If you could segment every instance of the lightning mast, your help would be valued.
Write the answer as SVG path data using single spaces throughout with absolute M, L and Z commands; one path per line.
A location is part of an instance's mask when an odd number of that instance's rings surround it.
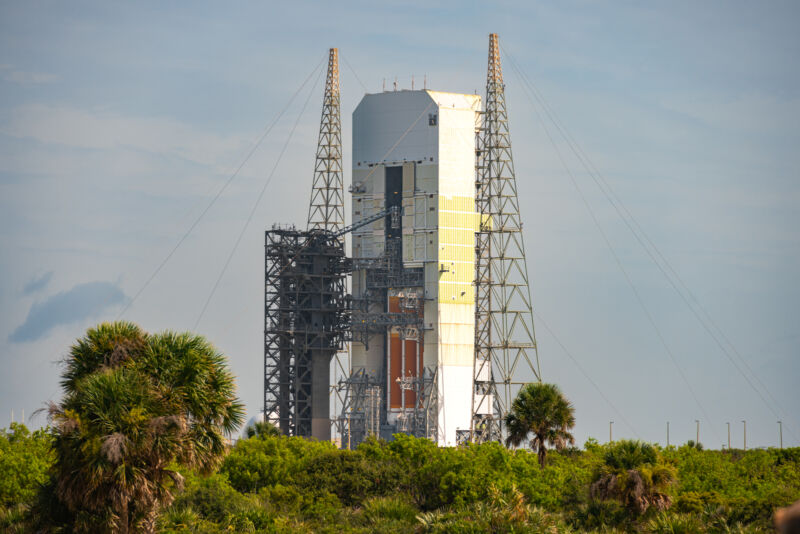
M 309 207 L 307 230 L 322 230 L 338 234 L 344 227 L 344 204 L 341 127 L 339 66 L 338 61 L 338 48 L 330 48 L 321 117 L 312 188 Z M 345 400 L 336 385 L 340 378 L 347 376 L 349 367 L 347 357 L 348 351 L 337 351 L 333 356 L 334 364 L 334 386 L 330 388 L 330 396 L 333 402 L 335 411 L 344 404 Z M 341 437 L 344 433 L 343 422 L 335 420 L 335 431 Z M 342 235 L 336 238 L 343 251 L 345 242 Z
M 518 199 L 497 34 L 490 34 L 485 111 L 476 139 L 476 209 L 481 215 L 480 227 L 476 235 L 476 301 L 474 383 L 470 439 L 475 442 L 498 440 L 503 438 L 503 420 L 518 389 L 525 383 L 521 374 L 528 371 L 534 379 L 540 380 L 538 353 L 536 343 Z
M 320 229 L 336 233 L 344 226 L 344 203 L 342 163 L 342 155 L 338 48 L 330 48 L 326 80 L 314 174 L 308 217 L 308 230 Z

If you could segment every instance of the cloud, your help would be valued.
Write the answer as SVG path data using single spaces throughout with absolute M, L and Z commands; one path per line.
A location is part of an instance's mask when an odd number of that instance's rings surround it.
M 23 295 L 30 295 L 46 287 L 52 277 L 53 273 L 54 272 L 50 271 L 39 277 L 31 279 L 23 288 Z
M 31 308 L 24 323 L 11 333 L 8 341 L 17 343 L 41 339 L 51 330 L 57 326 L 77 323 L 96 315 L 108 308 L 124 302 L 126 298 L 121 289 L 113 283 L 99 281 L 79 284 L 67 291 L 54 295 L 43 302 L 34 304 Z
M 246 144 L 246 140 L 239 137 L 218 135 L 213 133 L 200 131 L 195 127 L 170 118 L 142 117 L 120 114 L 105 110 L 90 110 L 65 106 L 52 106 L 34 104 L 13 108 L 7 121 L 0 125 L 0 133 L 21 139 L 34 139 L 42 143 L 55 144 L 78 149 L 107 150 L 125 149 L 163 156 L 173 156 L 199 164 L 215 167 L 222 161 L 231 161 L 232 155 L 238 154 Z M 223 166 L 219 170 L 223 172 L 230 169 Z
M 0 76 L 5 81 L 26 85 L 37 84 L 51 83 L 59 78 L 55 75 L 46 73 L 28 72 L 14 69 L 12 65 L 2 64 L 0 67 Z

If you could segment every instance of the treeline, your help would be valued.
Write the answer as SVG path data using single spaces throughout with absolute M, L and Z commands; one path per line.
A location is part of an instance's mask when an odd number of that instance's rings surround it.
M 332 444 L 278 436 L 263 430 L 232 445 L 216 471 L 206 476 L 187 468 L 177 468 L 183 477 L 182 488 L 172 487 L 176 500 L 160 512 L 154 528 L 159 532 L 618 532 L 770 532 L 774 510 L 800 498 L 800 448 L 741 451 L 705 451 L 689 445 L 664 449 L 627 440 L 603 446 L 590 439 L 583 447 L 550 452 L 542 469 L 536 454 L 523 450 L 509 450 L 497 443 L 443 449 L 427 440 L 400 435 L 392 442 L 368 441 L 354 451 L 336 450 Z M 7 532 L 33 532 L 35 508 L 46 490 L 53 461 L 53 434 L 45 429 L 30 433 L 23 425 L 15 424 L 0 433 L 0 530 Z M 70 522 L 50 521 L 49 532 L 74 532 Z

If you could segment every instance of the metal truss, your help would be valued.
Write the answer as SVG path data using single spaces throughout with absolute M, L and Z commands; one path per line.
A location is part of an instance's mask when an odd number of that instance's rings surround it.
M 469 439 L 475 442 L 503 439 L 503 420 L 520 386 L 525 383 L 521 373 L 530 372 L 532 378 L 540 380 L 538 353 L 535 335 L 517 191 L 497 34 L 490 34 L 486 98 L 482 124 L 476 139 L 476 207 L 481 216 L 480 228 L 476 235 L 476 324 L 472 420 Z
M 312 431 L 312 419 L 329 418 L 329 400 L 327 394 L 320 398 L 314 398 L 315 392 L 328 391 L 330 363 L 333 355 L 342 350 L 349 328 L 349 308 L 345 285 L 349 265 L 340 242 L 327 233 L 275 228 L 265 233 L 265 306 L 264 417 L 287 435 L 324 437 L 331 429 Z
M 335 233 L 344 227 L 344 196 L 342 162 L 339 69 L 337 48 L 330 48 L 317 150 L 313 183 L 308 216 L 308 229 L 324 230 Z

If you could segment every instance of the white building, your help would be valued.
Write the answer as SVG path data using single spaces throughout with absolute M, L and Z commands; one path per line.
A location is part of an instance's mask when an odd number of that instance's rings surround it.
M 409 283 L 386 284 L 377 291 L 365 268 L 353 271 L 353 295 L 357 298 L 372 297 L 370 312 L 422 314 L 423 332 L 390 325 L 381 334 L 370 336 L 368 344 L 352 343 L 352 371 L 364 370 L 382 384 L 382 435 L 401 429 L 401 420 L 416 403 L 415 392 L 401 387 L 398 378 L 415 379 L 427 369 L 434 374 L 437 394 L 436 434 L 439 445 L 456 445 L 456 430 L 469 430 L 473 389 L 475 232 L 478 226 L 478 215 L 475 211 L 475 135 L 479 122 L 480 96 L 448 93 L 427 90 L 401 91 L 365 95 L 353 114 L 353 153 L 352 222 L 399 204 L 404 209 L 400 229 L 382 220 L 354 231 L 352 241 L 353 260 L 382 257 L 388 248 L 400 247 L 403 272 L 409 274 Z

